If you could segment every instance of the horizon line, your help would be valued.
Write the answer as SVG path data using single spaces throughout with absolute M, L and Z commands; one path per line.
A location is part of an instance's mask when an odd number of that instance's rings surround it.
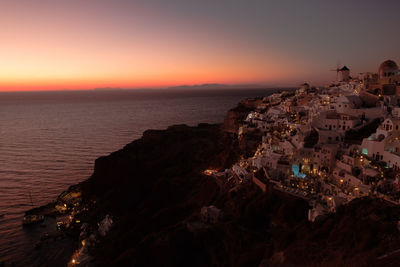
M 48 89 L 12 89 L 10 90 L 6 89 L 4 90 L 0 89 L 0 93 L 11 92 L 37 92 L 76 91 L 111 91 L 138 90 L 164 90 L 168 89 L 191 90 L 197 90 L 206 89 L 218 90 L 241 89 L 276 89 L 293 88 L 301 86 L 301 83 L 291 85 L 255 84 L 230 84 L 208 83 L 202 84 L 187 84 L 167 86 L 160 86 L 129 87 L 117 87 L 107 86 L 103 87 L 83 88 L 70 88 Z M 314 86 L 320 86 L 319 84 Z

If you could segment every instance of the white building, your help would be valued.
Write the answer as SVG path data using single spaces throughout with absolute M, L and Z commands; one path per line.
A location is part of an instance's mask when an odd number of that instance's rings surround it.
M 360 119 L 351 115 L 350 115 L 329 111 L 321 113 L 318 117 L 314 119 L 312 124 L 318 128 L 333 131 L 337 131 L 341 133 L 345 133 L 344 132 L 353 128 L 360 123 Z
M 313 149 L 312 159 L 313 169 L 314 172 L 320 171 L 324 169 L 328 172 L 332 169 L 335 164 L 335 159 L 337 152 L 338 148 L 337 145 L 333 144 L 324 144 L 320 145 L 316 145 Z

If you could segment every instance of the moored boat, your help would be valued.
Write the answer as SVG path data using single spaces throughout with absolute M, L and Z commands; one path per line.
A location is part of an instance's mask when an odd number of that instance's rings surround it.
M 25 215 L 22 221 L 23 226 L 24 225 L 29 225 L 42 222 L 44 221 L 44 216 L 42 215 Z

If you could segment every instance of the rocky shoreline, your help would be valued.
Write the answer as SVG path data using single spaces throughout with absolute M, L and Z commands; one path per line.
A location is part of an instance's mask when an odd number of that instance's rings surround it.
M 307 218 L 309 204 L 302 199 L 277 190 L 268 183 L 264 194 L 254 183 L 246 183 L 239 187 L 230 186 L 229 181 L 222 176 L 207 174 L 222 172 L 243 157 L 254 154 L 261 139 L 260 133 L 256 131 L 238 137 L 236 133 L 239 124 L 256 105 L 257 99 L 243 101 L 234 109 L 229 112 L 223 125 L 200 124 L 196 127 L 181 125 L 172 126 L 165 130 L 147 130 L 142 138 L 134 141 L 118 151 L 96 160 L 94 173 L 89 179 L 67 190 L 67 194 L 73 192 L 82 192 L 62 213 L 56 208 L 60 199 L 43 207 L 26 212 L 58 217 L 67 214 L 72 217 L 63 231 L 74 237 L 77 248 L 68 265 L 99 266 L 113 265 L 132 266 L 174 266 L 179 265 L 202 266 L 218 265 L 223 266 L 329 266 L 347 265 L 359 266 L 389 264 L 396 262 L 400 256 L 396 253 L 385 255 L 400 246 L 400 238 L 397 222 L 400 212 L 398 207 L 376 199 L 364 198 L 353 201 L 322 221 L 310 223 Z M 208 217 L 204 218 L 203 207 L 208 207 Z

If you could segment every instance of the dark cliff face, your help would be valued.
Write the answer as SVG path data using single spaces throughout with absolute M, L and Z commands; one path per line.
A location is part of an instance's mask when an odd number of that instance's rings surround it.
M 223 126 L 224 131 L 226 131 L 232 133 L 237 133 L 239 128 L 240 123 L 245 120 L 249 112 L 253 110 L 252 106 L 245 105 L 244 103 L 239 103 L 239 105 L 233 109 L 229 110 L 225 118 Z
M 230 133 L 234 136 L 236 136 L 238 132 L 240 126 L 246 118 L 250 112 L 255 110 L 257 106 L 263 102 L 259 99 L 255 100 L 245 100 L 241 102 L 234 108 L 228 111 L 221 129 L 226 133 Z M 255 128 L 253 131 L 247 132 L 242 135 L 239 139 L 239 145 L 240 153 L 246 158 L 253 156 L 258 146 L 261 142 L 262 138 L 262 132 L 258 129 Z
M 238 154 L 235 154 L 235 140 L 221 131 L 219 125 L 210 125 L 204 124 L 197 127 L 179 126 L 173 126 L 165 130 L 149 130 L 144 133 L 142 138 L 127 145 L 123 149 L 96 160 L 94 173 L 85 186 L 86 190 L 91 197 L 97 197 L 100 204 L 114 212 L 126 213 L 127 209 L 141 205 L 147 201 L 157 205 L 169 206 L 177 201 L 182 202 L 181 196 L 184 195 L 196 185 L 201 186 L 205 184 L 212 193 L 215 182 L 211 179 L 205 180 L 202 173 L 205 169 L 224 169 L 237 160 Z M 200 198 L 194 202 L 202 202 L 202 198 Z
M 97 258 L 93 265 L 140 266 L 318 266 L 338 266 L 342 265 L 363 266 L 395 263 L 396 253 L 383 259 L 379 257 L 400 247 L 400 237 L 396 227 L 400 209 L 378 200 L 362 199 L 354 201 L 322 222 L 311 224 L 307 221 L 308 205 L 305 201 L 280 192 L 268 187 L 266 193 L 262 193 L 253 183 L 248 183 L 235 190 L 226 190 L 219 187 L 215 179 L 202 173 L 206 169 L 224 169 L 239 159 L 246 151 L 241 150 L 239 139 L 221 130 L 219 125 L 203 125 L 196 127 L 174 126 L 162 131 L 149 130 L 145 132 L 142 138 L 131 143 L 121 150 L 96 160 L 94 173 L 90 179 L 82 184 L 83 192 L 86 201 L 96 200 L 96 204 L 87 219 L 93 223 L 97 222 L 107 214 L 111 214 L 116 220 L 110 233 L 90 252 Z M 224 212 L 223 219 L 212 225 L 198 227 L 201 206 L 215 205 Z
M 158 251 L 159 255 L 165 257 L 170 256 L 169 261 L 177 257 L 178 251 L 173 251 L 174 247 L 180 246 L 184 249 L 185 233 L 174 226 L 180 223 L 194 213 L 199 211 L 202 206 L 207 205 L 215 198 L 218 192 L 218 187 L 214 179 L 202 174 L 205 169 L 224 169 L 236 161 L 239 155 L 233 151 L 238 151 L 235 139 L 222 132 L 219 125 L 203 125 L 196 127 L 180 126 L 173 126 L 164 131 L 149 130 L 145 132 L 142 138 L 133 142 L 122 149 L 108 156 L 97 159 L 95 163 L 95 170 L 91 178 L 83 184 L 83 192 L 87 200 L 96 200 L 96 208 L 92 213 L 92 220 L 97 220 L 107 213 L 113 214 L 117 222 L 110 234 L 110 239 L 102 243 L 102 248 L 99 248 L 99 259 L 109 263 L 140 263 L 143 255 L 147 255 L 154 261 L 161 259 L 151 257 L 151 252 L 159 246 L 148 240 L 155 239 L 155 243 L 161 242 L 166 239 L 172 242 L 184 243 L 168 246 L 168 250 Z M 107 255 L 103 260 L 100 255 Z M 178 235 L 172 239 L 171 235 Z
M 324 221 L 312 224 L 298 232 L 295 239 L 283 249 L 284 263 L 288 263 L 300 266 L 383 266 L 397 266 L 400 259 L 400 251 L 396 251 L 400 248 L 400 236 L 397 223 L 399 219 L 400 211 L 399 207 L 379 199 L 363 198 L 351 201 L 348 205 L 340 207 L 336 214 L 332 214 Z M 275 263 L 282 263 L 278 259 Z M 265 262 L 271 262 L 270 258 Z
M 238 139 L 221 130 L 219 125 L 201 125 L 197 127 L 175 126 L 163 131 L 146 131 L 141 139 L 134 141 L 121 150 L 96 160 L 94 173 L 90 179 L 82 184 L 85 201 L 96 200 L 96 207 L 87 218 L 93 222 L 99 221 L 106 214 L 112 214 L 116 222 L 109 234 L 92 252 L 97 258 L 96 265 L 172 266 L 181 265 L 199 266 L 220 265 L 240 266 L 245 265 L 257 265 L 262 259 L 266 252 L 271 253 L 271 224 L 294 226 L 297 222 L 306 222 L 308 205 L 303 201 L 278 193 L 262 194 L 260 190 L 251 183 L 237 190 L 229 191 L 222 191 L 213 178 L 202 173 L 206 169 L 224 169 L 230 166 L 241 157 Z M 224 218 L 216 224 L 193 229 L 187 225 L 199 223 L 199 213 L 202 206 L 207 206 L 213 204 L 223 210 Z

